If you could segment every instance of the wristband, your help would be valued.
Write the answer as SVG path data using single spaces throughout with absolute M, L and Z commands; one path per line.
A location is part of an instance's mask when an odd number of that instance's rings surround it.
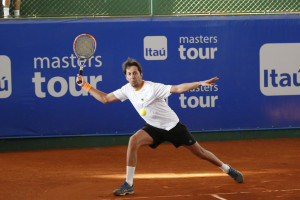
M 198 87 L 202 86 L 201 85 L 201 81 L 199 81 L 199 86 Z
M 86 82 L 83 86 L 82 88 L 86 90 L 88 93 L 89 91 L 90 90 L 92 86 L 88 83 Z

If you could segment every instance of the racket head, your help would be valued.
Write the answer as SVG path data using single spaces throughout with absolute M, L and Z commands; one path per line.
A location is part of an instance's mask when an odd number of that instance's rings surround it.
M 95 39 L 92 35 L 88 34 L 79 34 L 75 39 L 73 43 L 73 49 L 76 56 L 81 59 L 88 59 L 93 56 L 94 52 L 95 54 L 97 44 Z

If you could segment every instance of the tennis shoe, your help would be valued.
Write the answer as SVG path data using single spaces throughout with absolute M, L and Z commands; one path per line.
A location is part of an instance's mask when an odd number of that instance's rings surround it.
M 230 168 L 229 172 L 227 174 L 237 182 L 239 183 L 243 183 L 244 179 L 242 174 L 241 173 L 230 166 L 228 165 Z
M 123 185 L 119 188 L 113 191 L 114 195 L 117 196 L 123 196 L 128 194 L 132 194 L 134 193 L 134 189 L 133 186 L 131 186 L 125 181 Z

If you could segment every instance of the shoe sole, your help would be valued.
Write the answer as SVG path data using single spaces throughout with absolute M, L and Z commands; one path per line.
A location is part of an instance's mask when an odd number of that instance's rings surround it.
M 115 196 L 124 196 L 130 194 L 134 194 L 134 191 L 130 192 L 129 192 L 118 194 L 119 193 L 114 193 Z

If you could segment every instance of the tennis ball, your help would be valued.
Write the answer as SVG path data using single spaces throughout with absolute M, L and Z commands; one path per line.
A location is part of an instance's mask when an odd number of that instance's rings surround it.
M 145 116 L 147 112 L 146 111 L 144 108 L 140 110 L 139 113 L 141 116 Z

